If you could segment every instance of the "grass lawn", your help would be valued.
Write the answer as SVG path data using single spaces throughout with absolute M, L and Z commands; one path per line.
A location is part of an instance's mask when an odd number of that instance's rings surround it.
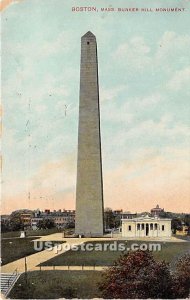
M 26 232 L 26 236 L 43 236 L 59 232 L 62 232 L 63 230 L 62 231 L 56 228 L 53 228 L 51 229 L 32 230 L 27 230 Z M 1 233 L 1 238 L 7 238 L 20 237 L 20 231 L 12 231 L 10 232 L 5 232 Z
M 78 266 L 85 265 L 89 265 L 106 266 L 113 265 L 113 262 L 124 252 L 118 251 L 94 251 L 96 250 L 90 251 L 83 251 L 79 249 L 78 251 L 73 251 L 71 250 L 65 253 L 59 255 L 43 263 L 42 266 L 49 266 L 74 265 Z M 178 243 L 180 242 L 173 243 L 175 242 L 156 242 L 156 244 L 161 243 L 161 251 L 152 252 L 156 259 L 160 260 L 164 260 L 172 264 L 176 261 L 177 258 L 186 252 L 190 251 L 190 243 L 186 242 Z M 144 244 L 151 244 L 154 242 L 127 241 L 127 247 L 129 247 L 135 243 L 139 245 Z M 100 241 L 99 244 L 110 243 L 114 243 L 110 241 L 105 242 Z
M 2 265 L 4 265 L 11 262 L 29 255 L 33 254 L 37 252 L 34 248 L 34 243 L 31 241 L 35 239 L 33 238 L 24 238 L 20 239 L 8 239 L 2 240 L 1 245 L 1 253 Z M 60 243 L 60 241 L 58 242 L 53 242 L 56 243 Z
M 101 281 L 101 272 L 97 271 L 36 271 L 32 272 L 29 272 L 27 278 L 27 285 L 26 283 L 24 274 L 23 273 L 10 293 L 8 298 L 15 299 L 42 299 L 73 298 L 89 299 L 101 297 L 100 293 L 98 289 L 98 282 Z

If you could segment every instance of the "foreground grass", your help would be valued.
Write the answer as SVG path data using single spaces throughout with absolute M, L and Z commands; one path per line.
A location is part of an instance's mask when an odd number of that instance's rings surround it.
M 1 245 L 1 251 L 2 265 L 4 265 L 11 262 L 24 257 L 38 252 L 34 249 L 34 243 L 31 241 L 35 239 L 33 238 L 24 238 L 20 239 L 8 239 L 2 240 Z M 59 243 L 63 243 L 59 241 L 60 242 L 53 242 L 54 244 Z M 42 249 L 41 252 L 43 249 L 42 247 Z
M 14 299 L 41 299 L 74 298 L 89 299 L 101 297 L 100 293 L 98 289 L 98 283 L 101 279 L 101 272 L 97 271 L 37 271 L 28 273 L 27 280 L 27 285 L 26 283 L 26 279 L 24 274 L 22 274 L 9 295 L 9 298 Z
M 85 265 L 93 266 L 91 265 L 104 266 L 108 266 L 113 265 L 114 261 L 124 252 L 120 251 L 94 251 L 96 250 L 90 251 L 83 251 L 79 249 L 78 251 L 73 251 L 71 250 L 65 253 L 59 255 L 41 264 L 43 266 L 61 266 L 70 265 L 70 266 L 74 265 L 78 266 Z M 164 260 L 169 263 L 173 265 L 177 258 L 178 258 L 185 253 L 189 251 L 190 247 L 190 242 L 175 242 L 177 243 L 171 242 L 156 242 L 156 244 L 161 244 L 161 251 L 153 252 L 154 257 L 159 260 Z M 127 241 L 127 248 L 131 248 L 131 244 L 139 244 L 137 245 L 145 244 L 149 245 L 154 242 Z M 97 244 L 114 243 L 110 241 L 102 242 L 102 241 Z M 95 245 L 95 242 L 91 243 Z

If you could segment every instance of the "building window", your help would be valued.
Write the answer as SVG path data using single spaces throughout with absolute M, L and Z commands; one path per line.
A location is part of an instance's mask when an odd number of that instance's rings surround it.
M 162 231 L 164 231 L 165 227 L 166 226 L 162 225 Z
M 158 224 L 157 223 L 155 224 L 154 225 L 155 230 L 159 229 L 158 228 Z
M 153 230 L 153 224 L 151 222 L 150 226 L 150 230 Z
M 131 225 L 129 225 L 128 228 L 129 231 L 131 231 Z
M 137 226 L 137 230 L 140 230 L 140 224 L 138 222 Z
M 141 227 L 143 231 L 144 229 L 144 224 L 140 225 L 143 227 Z

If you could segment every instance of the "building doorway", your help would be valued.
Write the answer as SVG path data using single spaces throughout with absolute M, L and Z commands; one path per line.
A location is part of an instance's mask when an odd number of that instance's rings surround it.
M 150 235 L 149 234 L 149 224 L 146 224 L 146 236 Z

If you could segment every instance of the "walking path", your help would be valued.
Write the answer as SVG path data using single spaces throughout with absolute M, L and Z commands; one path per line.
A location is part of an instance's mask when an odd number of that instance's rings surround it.
M 113 240 L 120 241 L 127 241 L 125 240 L 132 241 L 145 241 L 164 242 L 188 242 L 188 240 L 177 238 L 173 236 L 170 238 L 157 237 L 153 238 L 149 237 L 143 237 L 137 238 L 139 237 L 131 238 L 124 238 L 117 234 L 113 234 L 113 238 L 108 235 L 105 236 L 100 238 L 101 237 L 93 238 L 76 238 L 72 237 L 68 238 L 69 237 L 63 237 L 63 233 L 55 233 L 48 235 L 39 237 L 39 238 L 34 240 L 39 241 L 63 241 L 67 242 L 74 241 L 78 243 L 80 241 L 84 243 L 87 242 L 100 241 L 115 241 Z

